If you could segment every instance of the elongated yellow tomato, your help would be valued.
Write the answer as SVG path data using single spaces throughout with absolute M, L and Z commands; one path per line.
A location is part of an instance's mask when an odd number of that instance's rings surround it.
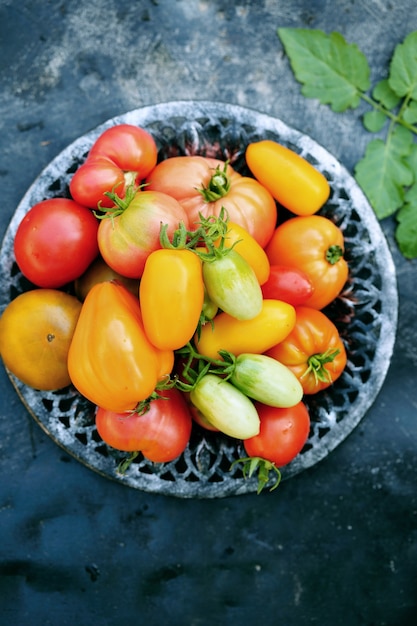
M 89 292 L 83 304 L 68 354 L 68 368 L 71 380 L 80 393 L 96 405 L 115 412 L 122 412 L 134 409 L 140 400 L 145 400 L 153 392 L 161 374 L 161 357 L 159 352 L 149 341 L 145 333 L 141 316 L 139 300 L 128 291 L 126 287 L 113 281 L 96 284 Z
M 262 141 L 249 144 L 246 151 L 246 159 L 248 166 L 255 177 L 271 194 L 280 204 L 297 215 L 311 215 L 317 212 L 327 200 L 330 194 L 330 187 L 326 177 L 304 158 L 288 148 L 271 140 L 262 140 Z
M 224 239 L 224 246 L 228 248 L 232 247 L 247 261 L 254 271 L 260 285 L 262 285 L 268 280 L 270 269 L 270 265 L 268 257 L 265 251 L 255 238 L 243 227 L 233 222 L 228 222 L 228 226 L 227 233 Z
M 249 320 L 238 320 L 226 313 L 221 313 L 214 318 L 214 324 L 205 324 L 201 331 L 200 338 L 195 338 L 197 350 L 201 354 L 210 358 L 219 358 L 218 350 L 226 350 L 237 356 L 243 353 L 261 354 L 285 339 L 294 327 L 296 320 L 295 308 L 291 305 L 282 301 L 274 300 L 264 300 L 260 314 Z
M 190 250 L 184 249 L 159 249 L 150 254 L 146 262 L 140 284 L 139 297 L 144 327 L 151 344 L 162 350 L 175 350 L 185 345 L 193 336 L 196 330 L 202 310 L 204 299 L 204 285 L 202 273 L 202 263 L 196 254 Z

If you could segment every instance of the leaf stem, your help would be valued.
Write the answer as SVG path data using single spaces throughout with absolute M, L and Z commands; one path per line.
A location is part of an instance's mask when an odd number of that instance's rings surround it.
M 410 98 L 409 95 L 405 98 L 399 111 L 397 115 L 393 113 L 371 97 L 367 94 L 358 90 L 358 94 L 361 98 L 375 109 L 381 112 L 389 118 L 392 122 L 397 123 L 401 125 L 409 130 L 415 134 L 417 134 L 417 127 L 413 125 L 406 122 L 402 117 L 402 113 L 407 106 Z

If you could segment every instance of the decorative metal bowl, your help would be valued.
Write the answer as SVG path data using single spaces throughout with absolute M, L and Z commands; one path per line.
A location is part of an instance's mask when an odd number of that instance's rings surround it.
M 278 141 L 300 154 L 326 175 L 331 187 L 331 196 L 320 213 L 334 221 L 344 232 L 350 275 L 344 291 L 325 311 L 337 326 L 347 348 L 348 362 L 343 375 L 328 389 L 305 399 L 310 411 L 311 431 L 305 447 L 293 461 L 282 469 L 282 478 L 286 479 L 318 463 L 343 441 L 364 416 L 374 401 L 384 381 L 393 351 L 397 320 L 398 299 L 394 264 L 384 236 L 370 206 L 353 178 L 336 159 L 309 137 L 267 115 L 235 105 L 198 101 L 180 101 L 141 108 L 112 119 L 73 142 L 48 165 L 28 190 L 14 213 L 1 247 L 0 312 L 15 297 L 29 287 L 15 263 L 13 248 L 14 235 L 22 218 L 34 203 L 50 197 L 69 196 L 68 186 L 73 173 L 83 162 L 94 141 L 108 127 L 122 123 L 130 123 L 146 128 L 157 141 L 160 160 L 175 155 L 200 154 L 227 160 L 242 174 L 249 175 L 244 158 L 246 146 L 251 142 L 266 138 Z M 15 389 L 29 412 L 48 435 L 61 447 L 90 469 L 130 487 L 145 491 L 187 498 L 213 498 L 256 492 L 257 478 L 245 479 L 240 464 L 230 465 L 245 454 L 241 442 L 194 426 L 189 446 L 178 459 L 170 463 L 154 464 L 139 456 L 122 475 L 117 467 L 125 455 L 106 446 L 97 434 L 94 422 L 94 407 L 71 387 L 55 392 L 41 392 L 25 386 L 8 372 Z

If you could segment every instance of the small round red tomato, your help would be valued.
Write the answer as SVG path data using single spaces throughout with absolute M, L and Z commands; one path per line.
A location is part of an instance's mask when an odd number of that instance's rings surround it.
M 141 452 L 145 458 L 156 463 L 168 462 L 174 460 L 185 450 L 190 437 L 192 426 L 192 419 L 186 402 L 179 389 L 173 388 L 160 392 L 160 398 L 151 400 L 148 411 L 142 414 L 132 412 L 122 413 L 117 413 L 100 408 L 96 411 L 96 425 L 98 433 L 105 443 L 116 449 L 127 452 Z
M 255 403 L 255 407 L 258 413 L 260 421 L 260 431 L 258 435 L 243 441 L 244 447 L 249 457 L 257 457 L 269 461 L 278 467 L 282 467 L 290 462 L 297 456 L 304 446 L 308 438 L 310 427 L 310 418 L 306 405 L 301 401 L 297 404 L 289 408 L 280 408 L 272 407 L 259 403 Z
M 289 219 L 277 227 L 266 249 L 267 254 L 271 265 L 284 265 L 296 268 L 304 272 L 313 284 L 314 290 L 310 297 L 304 304 L 315 309 L 322 309 L 333 301 L 339 294 L 343 288 L 348 278 L 348 266 L 344 256 L 344 237 L 342 231 L 328 218 L 318 215 L 302 216 Z
M 138 186 L 155 166 L 157 161 L 157 147 L 152 135 L 142 128 L 129 124 L 120 124 L 107 129 L 100 135 L 91 148 L 86 161 L 76 171 L 70 183 L 70 191 L 73 198 L 80 203 L 90 208 L 97 208 L 99 203 L 104 207 L 112 207 L 112 202 L 104 193 L 116 191 L 120 197 L 124 197 L 126 189 L 131 185 Z
M 283 301 L 296 307 L 305 303 L 311 296 L 314 290 L 313 284 L 307 275 L 302 270 L 291 267 L 279 265 L 274 265 L 270 267 L 269 276 L 267 280 L 261 287 L 264 299 L 273 299 Z
M 146 189 L 162 191 L 177 199 L 186 211 L 191 225 L 198 223 L 201 217 L 218 216 L 222 209 L 226 210 L 230 221 L 244 228 L 259 244 L 263 249 L 273 234 L 277 220 L 276 204 L 270 192 L 253 178 L 243 176 L 226 163 L 217 159 L 199 156 L 178 156 L 169 158 L 159 163 L 148 176 Z
M 36 286 L 47 288 L 59 288 L 79 277 L 97 256 L 99 251 L 97 239 L 98 227 L 98 221 L 90 210 L 70 199 L 62 198 L 51 198 L 35 204 L 27 213 L 19 224 L 14 241 L 14 249 L 16 261 L 23 275 Z

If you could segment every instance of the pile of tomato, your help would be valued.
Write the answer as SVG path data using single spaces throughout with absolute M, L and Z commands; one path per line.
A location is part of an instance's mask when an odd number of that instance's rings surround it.
M 186 449 L 194 424 L 242 441 L 248 458 L 242 459 L 245 475 L 258 469 L 261 488 L 272 468 L 280 475 L 279 468 L 289 463 L 304 447 L 310 431 L 310 415 L 304 397 L 330 387 L 346 366 L 346 351 L 338 329 L 322 310 L 340 294 L 348 277 L 342 231 L 329 219 L 317 214 L 330 195 L 328 180 L 302 157 L 276 142 L 265 140 L 249 144 L 244 155 L 252 177 L 239 174 L 227 161 L 201 156 L 173 156 L 159 162 L 157 146 L 149 131 L 126 123 L 106 129 L 94 143 L 85 162 L 74 173 L 69 186 L 69 197 L 49 198 L 32 206 L 19 224 L 14 241 L 15 259 L 22 273 L 34 286 L 9 302 L 0 319 L 0 353 L 6 367 L 24 383 L 39 390 L 56 390 L 71 384 L 96 407 L 95 417 L 98 434 L 110 447 L 159 463 L 176 459 Z M 291 215 L 280 220 L 281 206 Z

